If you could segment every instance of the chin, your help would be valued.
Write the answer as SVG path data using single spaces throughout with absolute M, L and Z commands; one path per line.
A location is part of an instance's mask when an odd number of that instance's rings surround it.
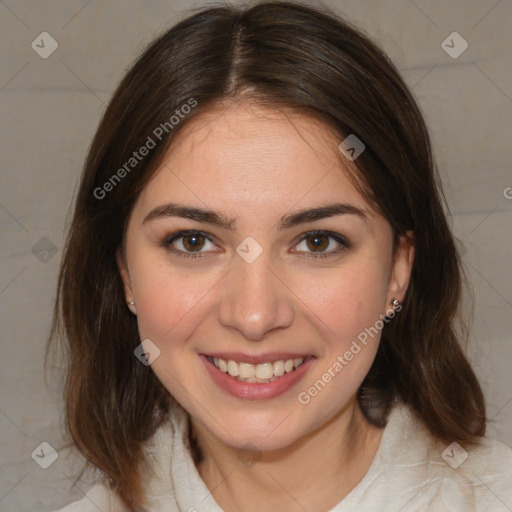
M 287 447 L 314 429 L 314 425 L 308 429 L 306 425 L 298 424 L 295 412 L 276 412 L 272 414 L 267 411 L 262 415 L 251 414 L 232 415 L 229 422 L 223 422 L 221 427 L 217 424 L 205 426 L 219 440 L 235 449 L 244 449 L 266 451 L 279 450 Z

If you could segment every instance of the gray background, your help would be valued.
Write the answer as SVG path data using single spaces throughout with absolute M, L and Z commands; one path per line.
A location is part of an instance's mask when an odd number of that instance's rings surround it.
M 184 10 L 204 3 L 172 0 L 144 2 L 134 0 L 102 2 L 98 0 L 44 1 L 0 0 L 1 67 L 0 71 L 1 147 L 2 162 L 0 196 L 1 261 L 0 276 L 1 353 L 0 364 L 0 511 L 47 511 L 81 497 L 89 485 L 86 481 L 74 487 L 70 478 L 79 466 L 67 450 L 62 449 L 60 372 L 46 386 L 43 381 L 42 357 L 51 315 L 66 217 L 87 148 L 106 104 L 129 63 L 147 42 L 183 16 Z M 511 380 L 512 346 L 512 275 L 510 271 L 512 220 L 512 182 L 512 82 L 511 61 L 512 39 L 512 2 L 508 0 L 419 0 L 355 1 L 333 0 L 327 4 L 348 17 L 375 38 L 391 56 L 414 91 L 427 118 L 453 219 L 453 224 L 474 289 L 475 312 L 469 354 L 485 390 L 491 422 L 489 435 L 512 445 L 512 391 Z M 39 468 L 30 455 L 44 440 L 56 448 L 60 457 L 47 469 Z M 46 30 L 60 45 L 51 56 L 43 60 L 30 44 Z M 470 44 L 466 51 L 455 59 L 443 50 L 441 43 L 455 30 Z M 462 50 L 461 41 L 447 39 L 452 53 Z

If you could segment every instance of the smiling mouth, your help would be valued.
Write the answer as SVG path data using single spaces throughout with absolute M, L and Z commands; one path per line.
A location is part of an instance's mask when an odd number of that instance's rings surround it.
M 284 360 L 279 360 L 272 362 L 266 362 L 259 364 L 253 364 L 224 359 L 215 357 L 207 356 L 207 359 L 220 371 L 230 376 L 235 380 L 250 383 L 268 383 L 278 379 L 284 375 L 293 372 L 304 363 L 305 357 Z

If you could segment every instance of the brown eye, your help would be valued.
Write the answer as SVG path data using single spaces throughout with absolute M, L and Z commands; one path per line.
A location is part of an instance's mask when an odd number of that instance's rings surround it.
M 205 253 L 211 253 L 215 248 L 213 241 L 207 234 L 197 231 L 180 231 L 167 236 L 162 242 L 162 246 L 174 253 L 180 256 L 187 257 L 202 257 L 206 255 Z
M 306 239 L 306 244 L 309 249 L 314 252 L 321 252 L 325 250 L 329 245 L 329 236 L 321 234 L 319 235 L 309 235 Z
M 182 236 L 182 244 L 186 251 L 194 252 L 195 251 L 200 251 L 203 247 L 205 243 L 205 237 L 200 234 L 190 234 Z
M 333 256 L 340 253 L 344 250 L 350 248 L 351 244 L 347 238 L 340 234 L 328 231 L 313 231 L 311 232 L 305 233 L 296 246 L 293 252 L 300 253 L 307 257 L 317 258 Z

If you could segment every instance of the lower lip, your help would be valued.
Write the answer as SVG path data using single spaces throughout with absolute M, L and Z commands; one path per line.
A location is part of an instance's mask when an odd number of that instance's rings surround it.
M 265 383 L 251 383 L 240 381 L 221 371 L 204 355 L 200 353 L 200 357 L 205 365 L 213 380 L 219 387 L 233 396 L 247 400 L 261 400 L 274 398 L 286 392 L 298 382 L 306 373 L 313 363 L 315 357 L 306 357 L 302 365 L 290 373 L 286 373 L 282 376 L 271 382 Z

